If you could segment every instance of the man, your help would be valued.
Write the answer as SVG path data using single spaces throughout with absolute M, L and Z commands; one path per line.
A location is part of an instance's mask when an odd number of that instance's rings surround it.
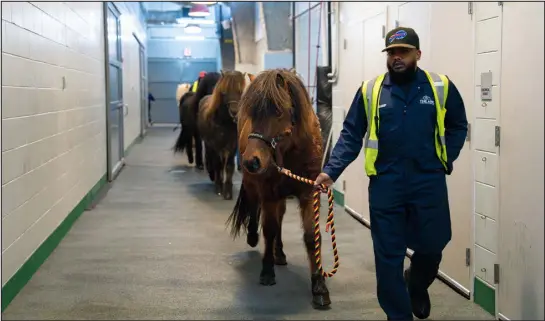
M 428 289 L 438 272 L 443 250 L 451 238 L 451 226 L 445 173 L 450 174 L 463 146 L 467 132 L 467 122 L 464 104 L 460 94 L 451 80 L 444 76 L 425 71 L 417 67 L 417 62 L 420 58 L 419 37 L 413 29 L 400 27 L 389 32 L 386 37 L 387 73 L 365 83 L 358 89 L 343 125 L 340 137 L 324 170 L 317 178 L 316 183 L 331 186 L 347 166 L 356 159 L 362 147 L 362 140 L 365 135 L 365 169 L 370 178 L 369 191 L 369 203 L 372 235 L 375 258 L 378 301 L 389 320 L 412 320 L 414 315 L 422 320 L 429 316 L 431 307 Z M 407 247 L 414 251 L 409 269 L 402 271 Z
M 151 102 L 156 100 L 155 99 L 154 96 L 149 91 L 148 98 L 148 121 L 151 126 L 153 124 L 151 114 Z
M 198 85 L 202 79 L 206 74 L 206 72 L 205 71 L 201 71 L 199 74 L 199 75 L 198 79 L 194 82 L 192 86 L 191 91 L 196 93 L 197 91 Z

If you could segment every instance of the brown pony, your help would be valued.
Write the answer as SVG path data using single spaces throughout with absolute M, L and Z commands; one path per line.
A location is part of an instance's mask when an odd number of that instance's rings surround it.
M 215 182 L 216 193 L 223 196 L 224 199 L 228 200 L 232 199 L 232 176 L 234 172 L 234 159 L 237 147 L 237 118 L 239 102 L 244 90 L 251 80 L 248 75 L 238 71 L 222 71 L 221 76 L 216 85 L 212 94 L 204 97 L 199 104 L 198 119 L 197 123 L 199 131 L 205 145 L 205 164 L 211 180 Z
M 284 167 L 296 174 L 314 180 L 321 171 L 322 143 L 319 123 L 303 83 L 293 71 L 277 69 L 261 72 L 251 84 L 241 99 L 238 120 L 239 144 L 242 155 L 244 169 L 241 189 L 235 207 L 227 222 L 231 227 L 231 233 L 235 238 L 243 228 L 247 233 L 247 244 L 254 248 L 258 242 L 258 225 L 261 216 L 262 228 L 265 244 L 260 281 L 262 285 L 276 285 L 274 266 L 288 264 L 283 249 L 281 230 L 283 217 L 286 210 L 286 198 L 293 195 L 298 199 L 304 232 L 303 237 L 310 263 L 313 303 L 316 308 L 328 307 L 331 302 L 324 278 L 319 272 L 314 255 L 315 245 L 313 211 L 313 187 L 294 180 L 279 173 L 278 167 Z
M 181 126 L 182 128 L 173 148 L 175 153 L 186 151 L 189 163 L 193 164 L 193 141 L 195 144 L 195 158 L 196 168 L 200 170 L 205 168 L 204 167 L 202 148 L 202 142 L 197 124 L 198 114 L 198 107 L 202 99 L 206 96 L 212 93 L 220 77 L 220 73 L 216 72 L 209 72 L 199 81 L 197 91 L 194 93 L 189 92 L 184 95 L 180 101 L 179 105 Z

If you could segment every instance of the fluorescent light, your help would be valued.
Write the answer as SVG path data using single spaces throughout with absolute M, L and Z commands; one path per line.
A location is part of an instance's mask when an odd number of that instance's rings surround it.
M 218 3 L 216 2 L 190 2 L 194 4 L 199 4 L 212 5 Z
M 179 24 L 185 24 L 183 23 L 190 24 L 205 24 L 210 25 L 215 24 L 215 21 L 213 20 L 197 19 L 179 18 L 177 19 L 176 19 Z
M 188 24 L 184 29 L 184 32 L 190 34 L 195 34 L 200 33 L 202 29 L 197 25 L 192 24 Z
M 204 40 L 207 39 L 203 36 L 176 36 L 175 39 L 178 40 Z
M 208 12 L 201 12 L 197 11 L 195 12 L 189 12 L 188 14 L 189 16 L 198 17 L 205 17 L 211 14 Z

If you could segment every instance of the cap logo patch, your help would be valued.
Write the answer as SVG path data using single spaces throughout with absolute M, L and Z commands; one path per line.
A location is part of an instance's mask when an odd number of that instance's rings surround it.
M 395 40 L 399 40 L 405 38 L 407 36 L 407 32 L 403 30 L 400 30 L 390 36 L 389 39 L 389 43 L 391 43 Z

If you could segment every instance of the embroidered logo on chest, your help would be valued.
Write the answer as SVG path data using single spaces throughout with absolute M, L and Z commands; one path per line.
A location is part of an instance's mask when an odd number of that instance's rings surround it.
M 424 96 L 420 99 L 420 104 L 427 105 L 435 105 L 434 100 L 430 97 L 426 95 Z

